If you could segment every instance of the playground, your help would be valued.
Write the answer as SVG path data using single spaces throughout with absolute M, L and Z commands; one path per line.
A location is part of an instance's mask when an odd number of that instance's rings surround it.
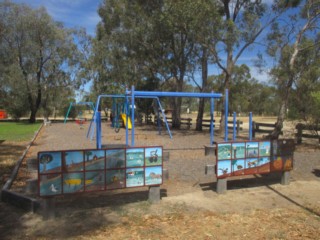
M 70 239 L 106 239 L 119 239 L 119 235 L 123 239 L 239 239 L 244 237 L 251 239 L 316 239 L 320 232 L 320 202 L 319 198 L 320 176 L 320 150 L 315 143 L 298 145 L 294 155 L 294 168 L 292 172 L 290 185 L 281 186 L 279 173 L 235 177 L 228 181 L 228 191 L 224 194 L 216 194 L 215 189 L 217 180 L 215 175 L 206 175 L 204 170 L 207 164 L 215 164 L 215 156 L 204 156 L 204 146 L 208 145 L 210 136 L 209 131 L 197 132 L 192 128 L 172 131 L 172 138 L 163 130 L 160 136 L 156 125 L 137 125 L 135 131 L 135 145 L 140 146 L 163 146 L 163 151 L 168 151 L 170 155 L 169 161 L 163 161 L 163 167 L 168 170 L 168 177 L 161 186 L 161 201 L 158 205 L 148 203 L 148 187 L 135 188 L 58 196 L 56 204 L 56 218 L 44 221 L 41 215 L 28 213 L 4 203 L 0 205 L 0 233 L 1 239 L 36 238 L 55 239 L 59 238 Z M 39 151 L 47 151 L 96 148 L 96 142 L 86 138 L 89 122 L 80 127 L 75 121 L 65 123 L 55 123 L 42 127 L 38 135 L 28 151 L 11 189 L 25 195 L 26 181 L 37 176 L 33 171 L 28 170 L 27 159 L 36 158 Z M 109 121 L 102 121 L 101 139 L 103 144 L 123 146 L 126 141 L 125 129 L 121 128 L 117 134 Z M 238 139 L 248 139 L 248 129 L 246 123 Z M 290 126 L 286 126 L 285 137 L 292 137 Z M 214 140 L 223 142 L 216 132 Z M 240 145 L 238 155 L 243 151 Z M 7 146 L 4 141 L 0 146 Z M 28 195 L 38 198 L 33 193 Z

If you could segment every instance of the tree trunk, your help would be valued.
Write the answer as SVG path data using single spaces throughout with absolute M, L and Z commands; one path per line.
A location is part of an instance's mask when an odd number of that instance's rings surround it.
M 208 82 L 208 63 L 207 48 L 203 47 L 202 52 L 201 64 L 202 66 L 202 85 L 201 92 L 205 92 L 207 88 Z M 196 122 L 196 130 L 198 131 L 202 131 L 202 123 L 205 105 L 205 100 L 204 98 L 200 98 L 199 102 L 197 119 Z

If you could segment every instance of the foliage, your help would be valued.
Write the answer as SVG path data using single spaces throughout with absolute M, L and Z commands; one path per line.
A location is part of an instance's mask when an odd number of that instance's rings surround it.
M 2 26 L 0 34 L 0 82 L 3 87 L 1 93 L 3 96 L 1 105 L 8 105 L 12 104 L 14 111 L 18 111 L 19 107 L 15 110 L 14 107 L 23 101 L 30 112 L 30 122 L 34 122 L 36 114 L 41 106 L 46 114 L 48 115 L 53 102 L 72 90 L 77 76 L 75 70 L 81 68 L 82 55 L 75 44 L 75 38 L 80 35 L 78 32 L 64 28 L 61 23 L 53 21 L 44 8 L 34 10 L 23 4 L 16 4 L 7 1 L 0 3 L 0 25 Z
M 277 22 L 272 25 L 272 30 L 268 36 L 268 54 L 274 58 L 276 65 L 271 69 L 271 74 L 275 83 L 277 84 L 281 98 L 277 123 L 274 131 L 272 134 L 273 137 L 278 137 L 283 125 L 289 106 L 289 113 L 291 117 L 299 117 L 307 121 L 314 112 L 313 99 L 310 94 L 311 90 L 319 87 L 319 34 L 320 14 L 319 10 L 320 4 L 319 0 L 311 1 L 302 1 L 301 5 L 292 4 L 298 8 L 289 16 L 290 22 Z

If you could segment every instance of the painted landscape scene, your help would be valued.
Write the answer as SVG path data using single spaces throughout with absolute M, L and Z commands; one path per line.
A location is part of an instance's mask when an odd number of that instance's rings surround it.
M 145 151 L 145 165 L 147 166 L 162 165 L 162 148 L 160 147 L 157 147 L 153 148 L 146 148 Z

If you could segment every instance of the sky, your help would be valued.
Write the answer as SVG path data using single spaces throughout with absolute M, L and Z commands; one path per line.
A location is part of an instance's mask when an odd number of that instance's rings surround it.
M 17 3 L 23 3 L 28 5 L 34 8 L 38 8 L 42 6 L 46 8 L 49 15 L 53 17 L 54 20 L 64 23 L 64 27 L 83 27 L 86 29 L 87 33 L 94 37 L 95 33 L 96 24 L 101 20 L 97 12 L 99 5 L 102 0 L 12 0 L 12 2 Z

